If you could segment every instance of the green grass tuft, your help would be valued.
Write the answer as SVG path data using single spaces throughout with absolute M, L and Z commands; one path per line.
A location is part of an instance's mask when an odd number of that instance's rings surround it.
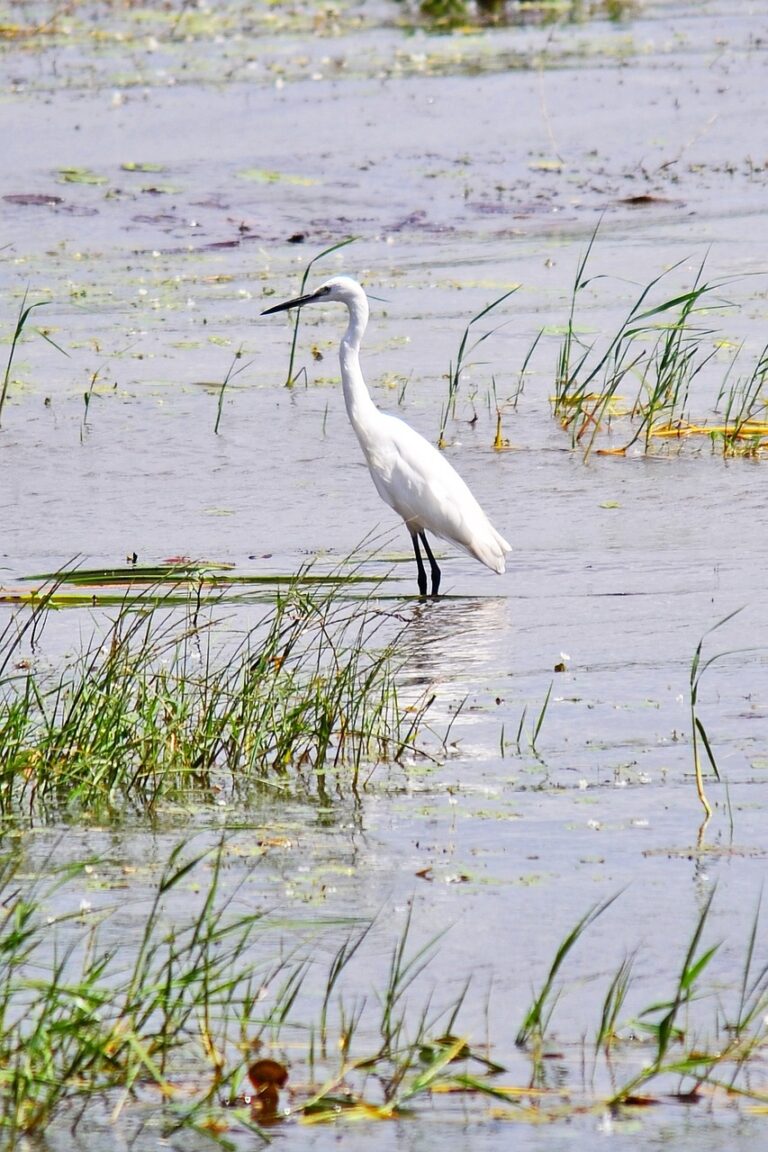
M 400 703 L 395 675 L 397 662 L 390 618 L 371 601 L 342 601 L 334 592 L 296 582 L 281 590 L 258 624 L 243 635 L 231 632 L 212 616 L 205 622 L 199 601 L 191 592 L 185 610 L 128 594 L 105 628 L 54 672 L 38 653 L 27 650 L 30 638 L 41 635 L 50 608 L 44 594 L 33 609 L 19 608 L 0 637 L 0 811 L 38 814 L 131 810 L 146 814 L 168 801 L 232 801 L 258 784 L 287 791 L 296 786 L 320 796 L 326 794 L 328 773 L 337 772 L 347 788 L 357 788 L 360 773 L 399 759 L 418 731 L 423 705 Z

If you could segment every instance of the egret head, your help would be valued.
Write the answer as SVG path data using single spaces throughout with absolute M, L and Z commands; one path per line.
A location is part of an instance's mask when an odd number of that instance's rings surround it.
M 313 303 L 340 302 L 345 304 L 349 307 L 365 299 L 365 293 L 357 281 L 350 277 L 342 275 L 338 275 L 330 278 L 312 292 L 264 310 L 261 314 L 267 315 L 282 311 L 301 307 Z

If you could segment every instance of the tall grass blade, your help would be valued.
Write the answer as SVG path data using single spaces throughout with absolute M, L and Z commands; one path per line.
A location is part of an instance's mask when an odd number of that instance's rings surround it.
M 618 897 L 618 893 L 594 905 L 578 922 L 559 945 L 545 981 L 539 993 L 535 997 L 516 1036 L 516 1046 L 523 1047 L 533 1038 L 536 1042 L 541 1042 L 555 1004 L 550 1005 L 555 981 L 562 965 L 572 949 L 589 926 L 611 906 Z
M 624 1006 L 629 989 L 636 953 L 625 956 L 610 983 L 603 1003 L 600 1022 L 596 1032 L 594 1048 L 596 1053 L 602 1046 L 607 1052 L 617 1037 L 618 1018 Z
M 714 945 L 697 954 L 715 894 L 714 888 L 709 894 L 698 917 L 693 934 L 688 944 L 672 998 L 665 1003 L 651 1005 L 640 1014 L 640 1019 L 661 1013 L 660 1019 L 649 1027 L 656 1040 L 656 1050 L 653 1060 L 636 1076 L 623 1085 L 612 1097 L 610 1103 L 614 1104 L 632 1095 L 645 1083 L 659 1075 L 665 1068 L 665 1063 L 670 1047 L 675 1039 L 682 1034 L 678 1026 L 678 1018 L 682 1009 L 692 1001 L 697 991 L 697 981 L 721 946 Z M 707 1062 L 697 1058 L 694 1063 L 697 1068 Z
M 225 391 L 231 379 L 232 379 L 250 366 L 254 362 L 250 361 L 243 364 L 239 364 L 243 354 L 241 346 L 234 355 L 232 362 L 223 380 L 218 393 L 216 418 L 214 426 L 214 434 L 218 436 L 223 409 Z
M 690 693 L 689 698 L 691 725 L 691 740 L 694 763 L 695 780 L 698 798 L 705 812 L 705 825 L 712 815 L 712 809 L 705 791 L 699 746 L 699 739 L 703 745 L 716 778 L 719 782 L 720 776 L 713 750 L 703 725 L 697 713 L 698 697 L 701 680 L 704 674 L 715 662 L 732 653 L 722 652 L 715 654 L 702 663 L 703 646 L 707 637 L 733 619 L 743 608 L 738 608 L 727 615 L 706 631 L 700 639 L 693 656 L 690 673 Z
M 45 307 L 50 301 L 40 301 L 27 304 L 29 290 L 25 289 L 11 341 L 9 354 L 0 391 L 0 427 L 2 423 L 2 414 L 7 395 L 12 367 L 17 348 L 22 338 L 23 332 L 31 314 L 35 308 Z
M 298 294 L 300 296 L 304 294 L 309 275 L 314 265 L 327 256 L 356 241 L 358 237 L 350 236 L 324 249 L 310 260 L 305 267 L 302 277 Z M 293 330 L 285 387 L 293 387 L 297 378 L 294 374 L 294 367 L 298 337 L 301 315 L 301 309 L 296 309 L 293 319 Z
M 456 400 L 462 373 L 465 369 L 468 356 L 480 345 L 494 334 L 503 325 L 484 333 L 468 348 L 468 342 L 473 326 L 506 300 L 518 290 L 517 285 L 488 304 L 469 321 L 464 330 L 459 346 L 455 362 L 450 365 L 448 378 L 449 382 L 447 402 L 441 411 L 441 420 L 437 443 L 440 448 L 446 447 L 445 434 L 448 420 L 455 415 Z

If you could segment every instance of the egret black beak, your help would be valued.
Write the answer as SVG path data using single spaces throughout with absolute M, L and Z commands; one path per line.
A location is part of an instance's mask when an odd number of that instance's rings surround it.
M 313 301 L 317 299 L 317 293 L 311 293 L 274 306 L 262 311 L 261 315 L 267 315 L 291 309 L 300 307 L 305 304 Z

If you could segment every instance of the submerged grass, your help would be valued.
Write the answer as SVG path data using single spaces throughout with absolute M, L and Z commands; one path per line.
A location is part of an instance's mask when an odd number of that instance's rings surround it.
M 372 601 L 343 602 L 330 590 L 308 588 L 298 581 L 281 590 L 259 623 L 241 636 L 201 609 L 200 598 L 190 591 L 185 610 L 129 594 L 101 631 L 55 672 L 46 663 L 39 643 L 57 587 L 51 586 L 32 609 L 17 609 L 0 636 L 0 810 L 35 813 L 130 809 L 147 814 L 165 801 L 194 796 L 229 800 L 257 784 L 286 789 L 298 783 L 321 796 L 327 790 L 329 773 L 336 771 L 351 790 L 380 763 L 396 762 L 415 739 L 426 705 L 400 701 L 395 675 L 397 665 L 391 617 Z
M 130 589 L 145 607 L 186 606 L 193 597 L 199 606 L 212 600 L 218 603 L 274 603 L 276 589 L 297 588 L 335 590 L 337 597 L 365 599 L 371 590 L 379 591 L 388 579 L 388 575 L 367 575 L 357 566 L 339 566 L 324 572 L 314 571 L 308 565 L 295 573 L 244 573 L 234 571 L 232 565 L 213 561 L 197 562 L 180 558 L 163 564 L 90 569 L 82 567 L 24 577 L 21 584 L 0 588 L 0 604 L 39 606 L 44 602 L 50 609 L 82 606 L 119 607 L 125 603 L 126 589 Z M 33 583 L 37 586 L 29 589 L 23 585 Z

